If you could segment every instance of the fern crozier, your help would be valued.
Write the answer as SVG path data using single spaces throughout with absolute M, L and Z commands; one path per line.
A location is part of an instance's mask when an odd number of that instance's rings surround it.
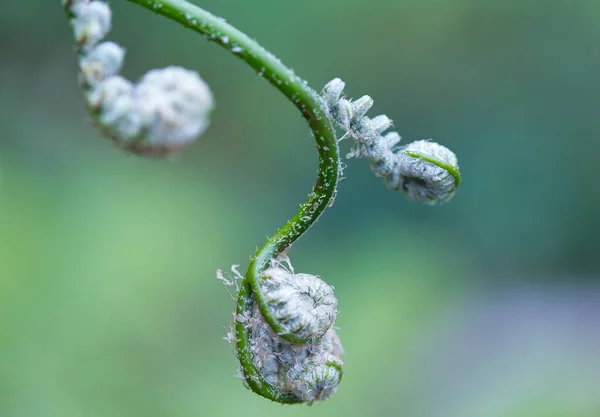
M 295 272 L 286 256 L 292 246 L 321 216 L 333 204 L 342 172 L 339 147 L 340 139 L 352 139 L 354 143 L 349 157 L 365 157 L 373 171 L 388 187 L 405 192 L 409 199 L 421 200 L 429 204 L 448 201 L 454 194 L 460 180 L 456 155 L 433 142 L 421 141 L 401 147 L 399 134 L 389 130 L 394 124 L 385 114 L 370 118 L 367 114 L 375 102 L 368 94 L 354 101 L 344 96 L 345 83 L 337 77 L 328 83 L 319 96 L 308 84 L 258 43 L 222 19 L 184 0 L 128 0 L 202 34 L 246 63 L 295 105 L 307 122 L 315 141 L 319 159 L 317 180 L 306 201 L 294 216 L 273 234 L 252 257 L 246 273 L 242 275 L 232 268 L 237 279 L 229 281 L 219 272 L 219 278 L 236 289 L 236 302 L 232 328 L 227 338 L 234 346 L 239 363 L 239 374 L 246 386 L 259 395 L 282 404 L 308 403 L 329 398 L 337 389 L 342 377 L 342 347 L 335 328 L 338 302 L 332 287 L 315 275 Z M 79 80 L 94 124 L 121 148 L 144 156 L 164 156 L 184 149 L 207 129 L 214 101 L 210 88 L 197 73 L 175 66 L 151 70 L 135 84 L 120 75 L 126 49 L 115 43 L 104 40 L 111 28 L 112 13 L 107 3 L 95 0 L 62 0 L 73 31 L 78 53 Z M 344 132 L 338 140 L 334 124 Z

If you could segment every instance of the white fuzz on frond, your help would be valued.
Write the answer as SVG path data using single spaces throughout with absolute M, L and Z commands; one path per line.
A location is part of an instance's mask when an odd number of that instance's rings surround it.
M 366 95 L 361 97 L 357 100 L 352 103 L 353 119 L 356 120 L 362 119 L 371 108 L 375 102 L 370 96 Z
M 70 21 L 72 26 L 76 42 L 82 50 L 86 50 L 94 46 L 107 36 L 111 28 L 112 11 L 106 3 L 98 1 L 87 2 L 81 1 L 72 3 L 70 10 L 75 17 Z
M 385 115 L 379 115 L 372 119 L 371 120 L 373 126 L 379 135 L 380 135 L 388 129 L 393 125 L 393 121 L 390 119 Z
M 123 63 L 125 50 L 114 42 L 100 42 L 109 32 L 111 25 L 111 11 L 107 4 L 100 1 L 68 0 L 62 2 L 70 14 L 74 35 L 79 47 L 80 83 L 86 91 L 86 96 L 95 124 L 120 147 L 137 154 L 151 156 L 161 156 L 180 151 L 204 132 L 209 124 L 209 116 L 214 106 L 213 94 L 202 78 L 194 72 L 178 67 L 150 70 L 136 85 L 119 76 Z
M 263 318 L 258 308 L 255 305 L 250 323 L 250 349 L 253 355 L 254 365 L 264 380 L 276 389 L 280 395 L 292 396 L 299 401 L 311 403 L 317 400 L 324 400 L 330 397 L 336 390 L 341 379 L 343 363 L 340 358 L 343 352 L 339 338 L 332 327 L 319 340 L 304 344 L 294 344 L 277 335 Z
M 328 115 L 345 133 L 343 137 L 352 137 L 355 141 L 355 145 L 346 157 L 366 157 L 375 175 L 381 177 L 390 188 L 404 191 L 408 199 L 421 201 L 430 205 L 449 201 L 453 196 L 460 181 L 460 176 L 456 156 L 446 148 L 432 142 L 424 141 L 414 142 L 403 149 L 398 147 L 401 138 L 397 132 L 383 133 L 394 124 L 386 115 L 379 115 L 371 119 L 366 114 L 373 105 L 372 97 L 364 96 L 353 102 L 343 98 L 344 81 L 336 77 L 323 88 L 322 96 Z
M 314 275 L 295 273 L 288 256 L 281 255 L 271 261 L 270 266 L 258 277 L 261 295 L 238 292 L 234 314 L 234 324 L 241 338 L 228 333 L 227 340 L 247 340 L 242 349 L 236 350 L 242 375 L 247 386 L 255 383 L 264 388 L 267 383 L 276 394 L 292 402 L 311 403 L 329 398 L 336 390 L 341 379 L 343 363 L 341 359 L 343 352 L 342 346 L 334 328 L 334 322 L 337 315 L 337 302 L 332 287 Z M 233 283 L 226 279 L 222 271 L 218 271 L 217 277 L 228 285 Z M 293 333 L 299 340 L 290 341 L 285 337 Z M 246 282 L 238 287 L 240 291 L 252 283 Z M 232 268 L 236 280 L 244 279 Z
M 431 205 L 447 202 L 454 196 L 458 183 L 458 162 L 455 154 L 448 149 L 434 142 L 423 140 L 411 143 L 398 153 L 398 161 L 394 172 L 389 175 L 389 185 L 394 188 L 403 191 L 410 200 L 416 200 Z
M 337 301 L 333 288 L 318 277 L 314 275 L 299 273 L 297 274 L 281 266 L 274 266 L 264 271 L 259 282 L 262 287 L 266 303 L 270 313 L 283 329 L 282 334 L 292 334 L 299 339 L 306 340 L 318 338 L 324 335 L 334 322 L 337 315 Z
M 321 94 L 325 101 L 325 104 L 330 108 L 337 106 L 339 101 L 342 96 L 343 91 L 345 87 L 345 83 L 339 78 L 335 78 L 324 86 Z
M 87 54 L 83 55 L 79 58 L 80 76 L 80 83 L 85 88 L 93 88 L 103 81 L 120 73 L 123 65 L 125 54 L 125 50 L 120 46 L 113 42 L 103 42 L 90 49 Z

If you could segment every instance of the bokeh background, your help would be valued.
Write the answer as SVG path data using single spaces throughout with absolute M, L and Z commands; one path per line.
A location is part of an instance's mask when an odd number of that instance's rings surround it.
M 344 379 L 334 399 L 314 407 L 273 405 L 244 389 L 236 376 L 236 360 L 223 339 L 234 302 L 215 276 L 215 269 L 248 264 L 248 256 L 298 208 L 315 180 L 316 158 L 308 129 L 293 106 L 239 61 L 201 37 L 123 0 L 113 0 L 114 29 L 110 37 L 129 49 L 124 74 L 137 79 L 146 69 L 175 64 L 197 69 L 210 84 L 219 102 L 209 131 L 183 156 L 165 161 L 139 159 L 117 149 L 90 127 L 77 84 L 72 38 L 59 1 L 9 1 L 0 12 L 0 406 L 1 417 L 148 417 L 231 416 L 592 417 L 600 416 L 600 260 L 599 252 L 600 58 L 600 5 L 597 1 L 459 0 L 412 0 L 196 1 L 255 37 L 318 89 L 334 76 L 345 79 L 349 96 L 372 95 L 376 103 L 373 114 L 388 113 L 405 141 L 433 137 L 458 153 L 464 180 L 452 203 L 434 208 L 419 206 L 384 188 L 363 161 L 350 160 L 335 205 L 291 252 L 297 270 L 319 274 L 336 287 L 341 312 L 337 323 L 346 350 Z

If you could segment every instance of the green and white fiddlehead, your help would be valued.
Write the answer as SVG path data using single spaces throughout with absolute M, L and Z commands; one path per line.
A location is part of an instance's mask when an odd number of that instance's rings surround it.
M 245 275 L 236 274 L 236 303 L 232 330 L 228 338 L 234 344 L 241 376 L 249 388 L 261 396 L 282 403 L 310 403 L 328 398 L 337 388 L 342 376 L 342 347 L 334 328 L 338 304 L 331 287 L 317 276 L 295 272 L 287 256 L 291 247 L 333 202 L 341 174 L 341 163 L 334 123 L 345 132 L 341 139 L 352 138 L 356 144 L 348 157 L 366 157 L 374 171 L 390 188 L 404 191 L 409 198 L 431 204 L 446 202 L 453 196 L 460 179 L 456 156 L 446 148 L 429 141 L 418 141 L 403 147 L 399 147 L 400 137 L 396 132 L 384 133 L 393 123 L 385 114 L 370 119 L 366 114 L 374 102 L 368 95 L 353 102 L 343 97 L 344 83 L 337 78 L 327 84 L 320 95 L 259 44 L 223 20 L 184 0 L 127 0 L 162 15 L 206 36 L 244 61 L 286 96 L 300 111 L 307 121 L 315 139 L 319 158 L 317 182 L 300 210 L 256 252 Z M 111 28 L 111 10 L 105 2 L 90 0 L 62 0 L 74 33 L 79 55 L 80 80 L 94 124 L 121 148 L 140 155 L 160 156 L 180 151 L 207 129 L 214 102 L 210 89 L 196 73 L 177 67 L 149 71 L 136 85 L 119 76 L 125 52 L 118 44 L 103 41 Z M 234 285 L 219 272 L 218 277 Z

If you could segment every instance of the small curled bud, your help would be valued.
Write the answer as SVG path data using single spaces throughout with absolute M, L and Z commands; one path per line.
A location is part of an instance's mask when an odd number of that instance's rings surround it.
M 289 373 L 289 379 L 293 382 L 289 385 L 293 388 L 293 394 L 301 400 L 310 404 L 315 401 L 321 401 L 327 399 L 336 391 L 341 379 L 341 365 L 338 358 L 332 355 L 328 360 L 322 361 L 314 360 L 302 365 L 293 367 Z
M 332 287 L 316 276 L 302 273 L 296 274 L 289 270 L 280 266 L 270 267 L 262 273 L 260 282 L 269 314 L 276 322 L 276 329 L 280 336 L 293 335 L 296 339 L 308 341 L 323 336 L 332 325 L 337 315 L 337 301 Z
M 455 154 L 445 147 L 436 143 L 424 140 L 411 143 L 399 152 L 396 170 L 391 176 L 393 177 L 391 186 L 396 189 L 404 191 L 410 200 L 418 200 L 430 205 L 447 202 L 452 198 L 460 182 L 460 176 L 457 158 Z
M 342 96 L 343 91 L 345 87 L 345 83 L 339 78 L 335 78 L 325 85 L 321 93 L 323 97 L 328 108 L 332 108 L 336 106 Z
M 212 93 L 202 79 L 195 73 L 179 67 L 169 67 L 161 70 L 153 70 L 147 73 L 137 85 L 132 85 L 121 77 L 113 77 L 101 83 L 88 96 L 88 103 L 96 115 L 99 126 L 106 133 L 120 146 L 137 154 L 158 156 L 180 150 L 204 132 L 209 123 L 209 115 L 213 107 Z
M 338 104 L 337 108 L 337 112 L 335 117 L 339 125 L 346 131 L 350 131 L 350 126 L 352 114 L 352 105 L 350 101 L 343 98 L 341 98 Z
M 353 121 L 358 121 L 364 117 L 368 111 L 373 105 L 374 103 L 373 99 L 370 96 L 366 95 L 360 98 L 352 103 L 353 113 Z
M 164 146 L 179 149 L 203 133 L 209 125 L 209 117 L 214 105 L 212 94 L 207 84 L 202 80 L 198 74 L 180 67 L 166 67 L 168 68 L 151 70 L 143 77 L 136 89 L 136 95 L 140 105 L 140 110 L 146 123 L 145 134 L 143 139 L 144 145 L 153 146 Z
M 104 80 L 117 74 L 121 71 L 125 55 L 124 48 L 113 42 L 102 42 L 91 49 L 88 54 L 81 56 L 79 61 L 80 71 L 80 82 L 84 88 L 94 87 Z
M 337 78 L 326 84 L 321 93 L 328 113 L 345 131 L 349 131 L 353 112 L 352 103 L 348 100 L 342 97 L 343 89 L 344 91 L 345 84 L 341 79 Z
M 256 305 L 251 317 L 244 320 L 250 334 L 250 349 L 253 354 L 253 364 L 263 379 L 281 396 L 291 399 L 295 402 L 306 402 L 310 404 L 316 400 L 326 400 L 335 392 L 341 379 L 343 363 L 340 358 L 342 351 L 341 343 L 334 329 L 330 329 L 317 341 L 305 344 L 295 344 L 278 336 L 267 323 Z
M 373 126 L 379 135 L 380 135 L 388 129 L 393 125 L 393 121 L 390 119 L 385 115 L 380 115 L 371 119 Z
M 97 1 L 85 2 L 87 1 L 81 1 L 77 2 L 73 2 L 70 6 L 66 3 L 66 7 L 70 7 L 70 11 L 74 16 L 71 23 L 76 41 L 80 48 L 84 50 L 94 46 L 103 39 L 109 32 L 111 28 L 111 21 L 112 15 L 111 10 L 107 4 L 103 2 Z

